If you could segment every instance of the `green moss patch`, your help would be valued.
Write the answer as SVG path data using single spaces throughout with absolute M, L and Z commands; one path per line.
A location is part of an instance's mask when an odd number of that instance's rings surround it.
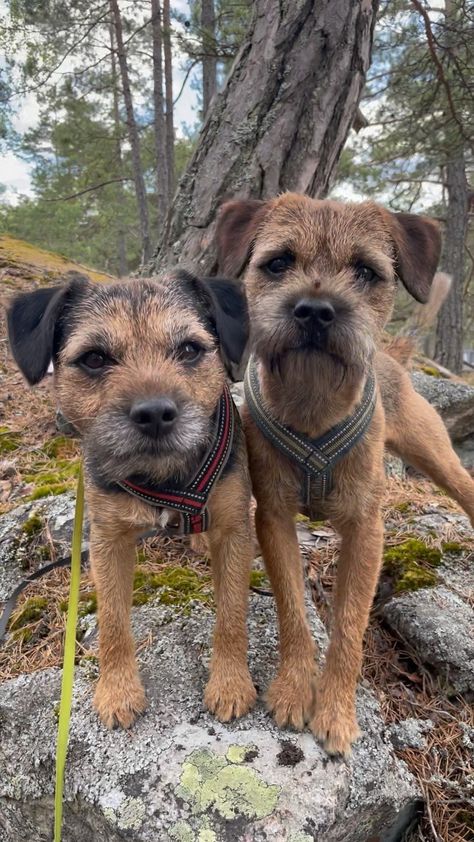
M 27 519 L 22 526 L 22 532 L 30 538 L 41 533 L 44 527 L 44 522 L 40 515 L 36 512 L 34 512 Z
M 44 597 L 35 596 L 26 600 L 21 609 L 12 619 L 10 622 L 10 630 L 13 631 L 20 629 L 30 623 L 38 620 L 42 617 L 44 612 L 47 607 L 47 599 Z
M 57 459 L 54 464 L 55 466 L 53 470 L 40 466 L 31 473 L 24 476 L 24 481 L 35 486 L 27 499 L 36 500 L 49 496 L 55 496 L 75 488 L 80 466 L 80 459 Z
M 78 616 L 82 618 L 90 614 L 96 613 L 97 609 L 97 595 L 95 591 L 93 591 L 81 595 L 79 602 Z
M 21 443 L 21 433 L 10 430 L 7 426 L 0 426 L 0 455 L 5 455 L 14 451 L 17 450 Z
M 97 612 L 97 595 L 95 591 L 89 591 L 80 594 L 79 599 L 78 616 L 81 618 Z M 60 611 L 67 612 L 69 603 L 68 599 L 60 600 L 59 607 Z
M 65 436 L 59 435 L 47 442 L 42 448 L 43 453 L 50 459 L 59 459 L 64 460 L 76 456 L 77 450 L 77 443 L 72 439 Z
M 187 608 L 192 601 L 198 601 L 208 604 L 212 604 L 212 594 L 210 586 L 210 576 L 199 576 L 193 569 L 182 567 L 168 567 L 159 572 L 154 572 L 141 567 L 135 571 L 133 587 L 133 606 L 140 606 L 153 600 L 166 605 L 172 605 Z M 97 594 L 94 590 L 82 593 L 79 598 L 79 604 L 78 617 L 84 617 L 97 611 Z M 64 599 L 59 604 L 59 608 L 62 612 L 66 612 L 68 608 L 68 600 Z
M 157 573 L 142 568 L 135 571 L 134 579 L 133 606 L 142 605 L 155 598 L 160 604 L 189 608 L 192 601 L 198 601 L 207 604 L 212 604 L 212 595 L 210 585 L 210 576 L 199 576 L 194 569 L 183 567 L 168 567 Z
M 403 501 L 399 503 L 394 505 L 393 508 L 396 511 L 402 513 L 406 513 L 411 510 L 411 505 L 408 501 Z
M 267 575 L 264 570 L 255 569 L 251 571 L 250 576 L 250 587 L 263 587 L 269 585 L 269 580 Z
M 302 523 L 306 525 L 310 529 L 316 529 L 320 527 L 325 525 L 326 521 L 324 520 L 312 520 L 307 516 L 300 513 L 295 516 L 296 523 Z
M 410 538 L 401 544 L 385 549 L 383 558 L 385 570 L 393 577 L 394 587 L 397 592 L 435 586 L 439 578 L 434 570 L 440 563 L 442 559 L 442 554 L 440 550 L 430 547 L 422 541 L 416 538 Z
M 21 270 L 22 277 L 37 281 L 44 284 L 63 279 L 66 272 L 73 271 L 88 275 L 91 280 L 101 282 L 113 280 L 113 276 L 106 273 L 96 271 L 68 259 L 60 254 L 48 251 L 25 241 L 3 233 L 0 237 L 0 264 L 11 269 Z
M 468 551 L 468 547 L 460 543 L 453 541 L 442 542 L 442 549 L 443 553 L 453 555 L 461 555 Z
M 446 379 L 446 375 L 442 374 L 438 369 L 431 366 L 425 365 L 420 366 L 421 371 L 430 376 L 440 378 Z

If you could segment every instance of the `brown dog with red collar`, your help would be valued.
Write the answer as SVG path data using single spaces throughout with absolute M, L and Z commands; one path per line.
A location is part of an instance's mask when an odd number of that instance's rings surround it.
M 362 660 L 362 644 L 381 565 L 383 542 L 382 499 L 384 491 L 384 446 L 442 486 L 474 519 L 474 482 L 460 464 L 441 420 L 433 408 L 413 389 L 408 375 L 395 358 L 381 350 L 382 331 L 392 312 L 398 278 L 418 301 L 427 302 L 440 253 L 440 236 L 436 222 L 409 214 L 393 214 L 371 202 L 352 204 L 316 200 L 290 193 L 269 201 L 239 200 L 224 204 L 217 226 L 219 270 L 236 278 L 243 271 L 250 318 L 252 353 L 244 418 L 253 488 L 257 502 L 256 523 L 258 537 L 277 603 L 280 628 L 280 667 L 266 698 L 278 724 L 302 728 L 306 721 L 329 753 L 348 753 L 359 732 L 355 712 L 355 691 Z M 342 537 L 338 567 L 333 631 L 322 675 L 316 676 L 315 648 L 305 612 L 303 575 L 294 519 L 305 503 L 330 520 Z M 315 477 L 308 466 L 326 458 L 310 448 L 321 440 L 340 443 L 328 467 Z M 305 454 L 298 463 L 292 451 Z
M 84 455 L 86 488 L 90 527 L 90 556 L 92 573 L 98 596 L 100 677 L 93 700 L 104 724 L 128 727 L 147 704 L 138 671 L 130 622 L 136 540 L 151 527 L 199 534 L 207 525 L 217 606 L 213 653 L 205 698 L 208 708 L 224 721 L 247 712 L 256 695 L 247 664 L 246 614 L 252 547 L 249 510 L 250 491 L 245 440 L 227 388 L 224 360 L 238 363 L 247 339 L 246 318 L 235 285 L 214 279 L 206 282 L 180 271 L 159 280 L 137 280 L 109 285 L 92 284 L 80 277 L 62 286 L 24 294 L 15 300 L 8 314 L 9 336 L 14 359 L 31 385 L 45 377 L 51 358 L 54 362 L 56 392 L 63 412 L 81 434 Z

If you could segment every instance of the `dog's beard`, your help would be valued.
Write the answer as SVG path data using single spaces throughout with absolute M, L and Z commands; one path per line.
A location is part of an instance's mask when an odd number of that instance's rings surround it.
M 252 347 L 257 356 L 264 361 L 272 373 L 282 374 L 287 369 L 290 376 L 297 373 L 292 368 L 298 369 L 303 373 L 316 372 L 323 367 L 328 369 L 328 374 L 333 374 L 335 380 L 349 378 L 356 380 L 362 378 L 371 366 L 375 350 L 375 344 L 369 327 L 359 323 L 355 317 L 345 317 L 325 331 L 305 328 L 295 323 L 294 319 L 277 317 L 273 319 L 267 314 L 266 318 L 257 322 L 258 326 L 252 338 Z
M 86 464 L 94 480 L 100 485 L 108 485 L 125 480 L 134 476 L 144 476 L 158 483 L 162 483 L 172 478 L 179 480 L 187 479 L 199 466 L 201 460 L 212 439 L 213 422 L 201 408 L 189 404 L 180 408 L 179 417 L 170 432 L 156 439 L 145 436 L 132 423 L 122 410 L 113 410 L 97 418 L 83 437 L 83 445 Z

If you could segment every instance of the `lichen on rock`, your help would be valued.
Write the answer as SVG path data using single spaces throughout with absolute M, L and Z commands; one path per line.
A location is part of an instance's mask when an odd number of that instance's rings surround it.
M 203 813 L 214 809 L 225 819 L 235 819 L 239 814 L 249 819 L 259 819 L 270 814 L 277 804 L 280 791 L 279 786 L 274 786 L 263 781 L 253 769 L 228 760 L 208 750 L 192 752 L 184 763 L 180 783 L 176 793 L 191 805 L 194 812 Z

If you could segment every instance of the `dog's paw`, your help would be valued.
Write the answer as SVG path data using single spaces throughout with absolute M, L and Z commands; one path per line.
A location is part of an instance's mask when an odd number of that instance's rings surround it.
M 360 732 L 354 710 L 342 711 L 333 705 L 318 708 L 310 722 L 310 728 L 314 735 L 329 755 L 342 755 L 346 757 L 350 757 L 352 743 L 360 736 Z
M 239 718 L 248 712 L 256 701 L 256 690 L 254 686 L 248 668 L 229 672 L 228 666 L 224 672 L 217 669 L 212 670 L 204 695 L 204 702 L 209 711 L 221 721 L 226 722 L 234 718 Z
M 268 708 L 272 713 L 276 724 L 281 728 L 288 726 L 301 731 L 310 718 L 314 707 L 314 690 L 316 673 L 311 671 L 300 671 L 296 670 L 280 672 L 270 685 L 266 694 L 266 703 Z
M 103 724 L 110 729 L 118 726 L 129 728 L 133 723 L 138 715 L 146 709 L 147 704 L 144 690 L 140 681 L 136 679 L 127 684 L 110 678 L 106 679 L 100 678 L 94 694 L 94 705 Z

